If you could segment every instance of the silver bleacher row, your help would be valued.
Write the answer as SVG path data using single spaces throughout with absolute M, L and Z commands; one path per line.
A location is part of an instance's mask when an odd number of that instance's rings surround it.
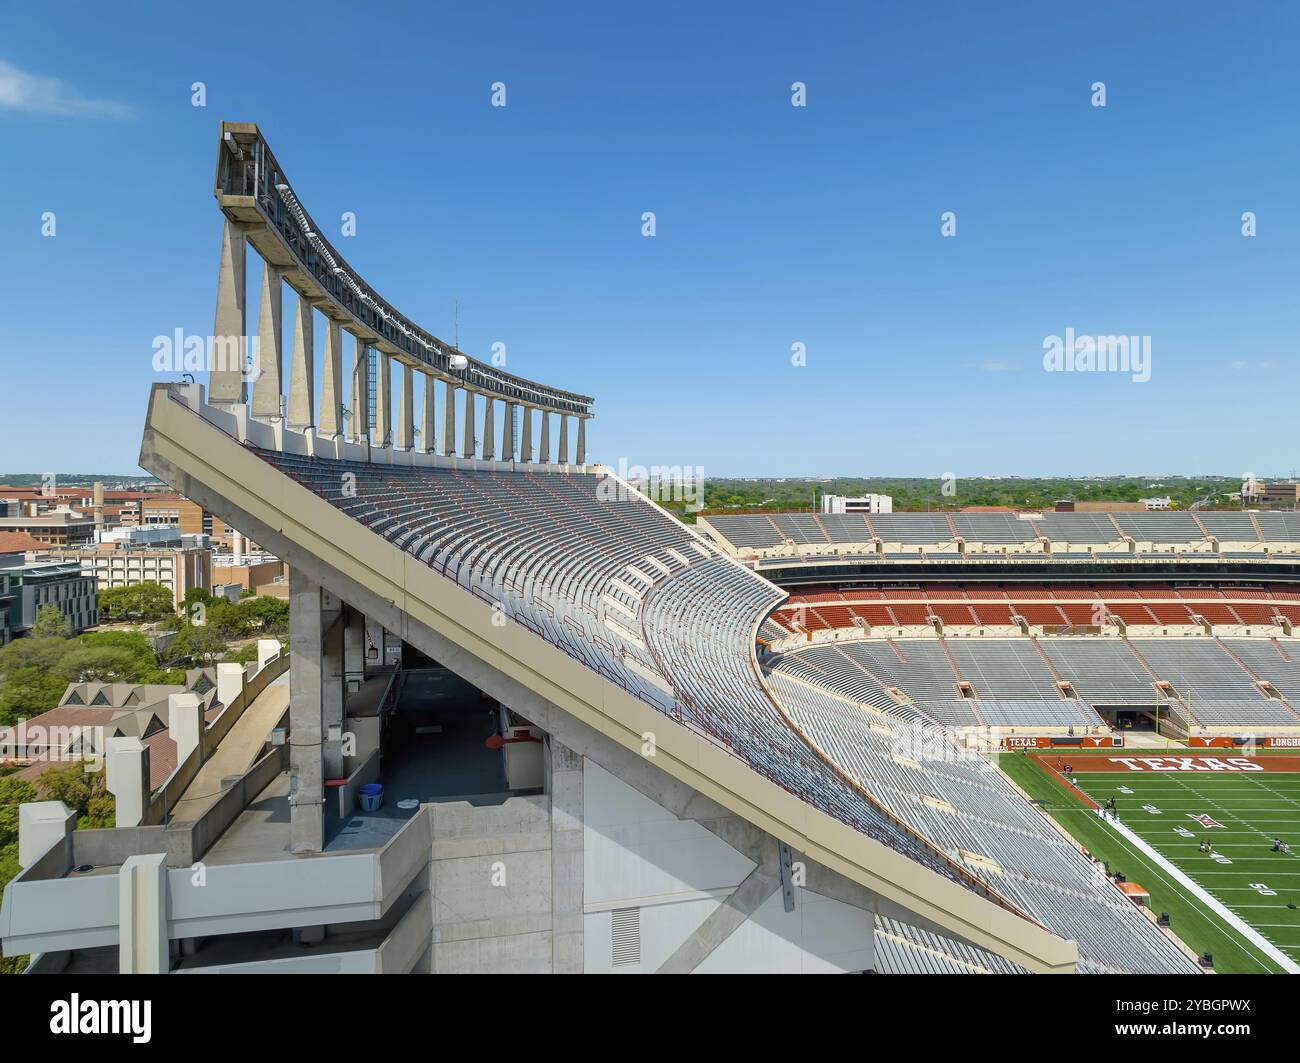
M 1196 965 L 1152 926 L 1114 886 L 988 763 L 958 748 L 943 728 L 887 706 L 869 709 L 847 702 L 809 683 L 806 653 L 778 658 L 767 676 L 775 697 L 809 738 L 879 803 L 1055 933 L 1078 942 L 1081 970 L 1171 972 L 1193 971 Z M 804 667 L 802 673 L 786 665 L 793 657 Z M 835 675 L 827 674 L 824 685 L 831 686 Z
M 1300 513 L 1254 513 L 1213 513 L 1163 512 L 1137 513 L 1047 513 L 1031 519 L 1004 514 L 917 513 L 863 514 L 730 514 L 707 516 L 707 521 L 737 547 L 764 549 L 781 546 L 788 539 L 800 545 L 870 542 L 876 536 L 883 541 L 914 545 L 949 543 L 959 536 L 967 541 L 1004 545 L 1034 543 L 1044 536 L 1054 541 L 1096 545 L 1120 542 L 1125 535 L 1141 543 L 1176 544 L 1201 542 L 1210 534 L 1222 541 L 1300 543 Z
M 1098 726 L 1102 722 L 1090 706 L 1150 705 L 1169 702 L 1168 695 L 1158 695 L 1151 671 L 1171 685 L 1194 719 L 1183 723 L 1211 726 L 1300 726 L 1300 715 L 1278 699 L 1266 697 L 1233 654 L 1261 679 L 1269 681 L 1286 699 L 1300 698 L 1300 640 L 1290 661 L 1280 640 L 1238 639 L 1106 638 L 1034 639 L 1051 664 L 1050 668 L 1031 640 L 967 639 L 862 640 L 812 646 L 785 654 L 782 666 L 807 679 L 820 669 L 822 684 L 843 696 L 885 707 L 893 701 L 884 689 L 893 686 L 907 695 L 918 709 L 945 726 L 1051 726 L 1060 721 L 1061 705 L 1080 704 L 1061 697 L 1057 676 L 1070 683 L 1081 703 L 1082 719 L 1064 719 L 1068 726 Z M 1013 701 L 1024 723 L 997 723 L 985 715 L 986 704 Z M 959 678 L 971 684 L 977 700 L 959 698 Z M 1044 703 L 1043 715 L 1032 720 L 1033 701 Z M 1182 719 L 1180 707 L 1170 707 Z M 805 661 L 810 669 L 797 671 Z
M 957 940 L 877 914 L 874 918 L 874 961 L 871 971 L 887 974 L 1024 974 L 1025 969 L 1007 959 Z
M 760 685 L 751 660 L 757 622 L 785 597 L 781 590 L 704 545 L 675 520 L 641 498 L 600 491 L 601 478 L 593 474 L 412 468 L 315 459 L 258 449 L 263 458 L 346 513 L 587 666 L 665 714 L 696 730 L 802 800 L 928 867 L 981 893 L 987 892 L 847 785 L 790 729 Z M 616 590 L 614 577 L 635 586 L 629 565 L 656 583 L 639 599 Z M 638 618 L 634 621 L 602 600 L 614 596 Z M 644 559 L 648 554 L 671 571 L 667 577 Z M 638 639 L 624 637 L 609 619 Z
M 1103 880 L 1061 871 L 1060 853 L 1075 851 L 1043 826 L 1042 817 L 1018 795 L 997 805 L 997 818 L 917 815 L 921 795 L 934 793 L 957 808 L 970 808 L 981 794 L 1009 794 L 999 776 L 964 765 L 905 769 L 889 758 L 875 760 L 898 768 L 878 790 L 849 784 L 795 731 L 761 686 L 752 661 L 759 620 L 784 598 L 784 592 L 700 543 L 684 527 L 639 497 L 603 497 L 600 479 L 593 474 L 409 468 L 338 462 L 260 451 L 262 457 L 347 514 L 595 671 L 728 751 L 800 799 L 961 885 L 995 899 L 1004 897 L 1044 924 L 1088 944 L 1081 969 L 1171 970 L 1156 931 L 1126 928 Z M 959 847 L 985 853 L 1009 872 L 981 877 L 952 854 Z M 890 718 L 926 727 L 920 715 L 897 709 Z M 614 579 L 646 590 L 618 591 Z

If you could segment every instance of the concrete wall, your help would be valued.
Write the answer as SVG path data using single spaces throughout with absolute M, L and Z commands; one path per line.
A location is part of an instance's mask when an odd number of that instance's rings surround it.
M 794 912 L 787 912 L 777 878 L 760 883 L 761 865 L 694 819 L 681 818 L 588 759 L 584 767 L 585 817 L 585 969 L 591 973 L 651 973 L 665 967 L 683 969 L 673 956 L 691 954 L 686 968 L 702 973 L 802 973 L 864 970 L 872 963 L 873 912 L 796 887 Z M 631 921 L 640 925 L 638 962 L 619 962 L 613 951 L 614 912 L 630 912 Z M 748 879 L 756 888 L 741 893 L 740 888 Z

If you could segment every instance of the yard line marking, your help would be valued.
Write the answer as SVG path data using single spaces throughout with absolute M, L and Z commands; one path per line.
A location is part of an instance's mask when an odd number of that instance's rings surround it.
M 1162 868 L 1189 891 L 1205 903 L 1214 911 L 1289 973 L 1300 974 L 1300 966 L 1235 913 L 1228 908 L 1135 833 L 1119 821 L 1108 820 L 1111 826 Z

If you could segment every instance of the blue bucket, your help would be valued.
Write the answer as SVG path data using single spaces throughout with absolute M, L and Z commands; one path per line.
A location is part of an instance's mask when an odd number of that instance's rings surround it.
M 361 806 L 364 811 L 371 812 L 378 810 L 383 803 L 383 785 L 376 783 L 362 785 L 359 790 L 359 798 Z

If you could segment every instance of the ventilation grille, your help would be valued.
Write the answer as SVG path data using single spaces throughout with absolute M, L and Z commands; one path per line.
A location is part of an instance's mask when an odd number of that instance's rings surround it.
M 614 967 L 636 965 L 640 964 L 640 908 L 627 908 L 612 910 L 612 963 Z

